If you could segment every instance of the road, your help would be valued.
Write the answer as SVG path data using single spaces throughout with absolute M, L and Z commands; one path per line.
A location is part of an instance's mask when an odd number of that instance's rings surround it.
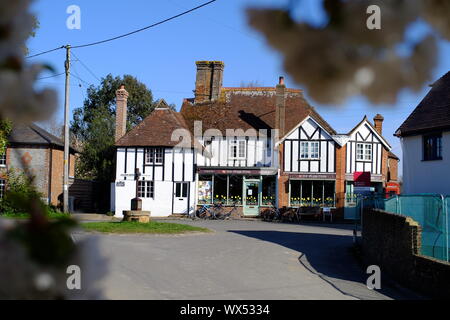
M 93 237 L 97 239 L 101 253 L 108 261 L 108 268 L 100 282 L 106 299 L 219 299 L 232 300 L 239 299 L 266 300 L 293 299 L 297 300 L 310 299 L 403 299 L 412 297 L 408 292 L 395 286 L 385 284 L 382 277 L 382 291 L 370 291 L 365 284 L 368 276 L 361 268 L 350 249 L 352 245 L 352 233 L 350 225 L 316 225 L 312 224 L 300 225 L 269 223 L 258 221 L 194 221 L 184 220 L 183 223 L 206 227 L 215 232 L 207 234 L 168 235 L 95 235 L 78 232 L 73 236 L 79 241 L 86 237 Z

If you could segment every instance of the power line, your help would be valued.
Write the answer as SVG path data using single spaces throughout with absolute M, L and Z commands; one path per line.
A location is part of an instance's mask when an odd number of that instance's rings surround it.
M 100 44 L 113 41 L 122 38 L 144 31 L 175 19 L 188 14 L 199 9 L 209 5 L 217 1 L 218 0 L 212 0 L 193 8 L 171 17 L 158 22 L 131 32 L 111 38 L 91 43 L 74 46 L 72 48 L 76 49 L 77 48 L 83 48 Z M 67 46 L 64 45 L 53 49 L 42 52 L 26 57 L 26 59 L 32 58 L 52 52 L 66 48 Z
M 60 76 L 66 74 L 64 73 L 65 72 L 61 73 L 50 76 L 38 78 L 35 80 L 41 80 L 48 79 Z
M 27 59 L 33 58 L 38 56 L 53 52 L 65 48 L 65 46 L 60 46 L 62 47 L 59 47 L 49 50 L 36 54 L 30 56 L 24 57 Z
M 212 0 L 210 1 L 202 4 L 198 6 L 171 17 L 158 22 L 140 29 L 131 32 L 118 36 L 104 40 L 99 41 L 87 44 L 75 46 L 71 47 L 74 49 L 78 48 L 82 48 L 96 45 L 112 41 L 132 35 L 143 31 L 154 27 L 170 21 L 185 15 L 197 10 L 217 1 L 218 0 Z
M 101 82 L 100 78 L 96 76 L 96 74 L 84 63 L 83 62 L 76 54 L 72 52 L 72 54 L 76 57 L 78 62 L 80 62 L 83 67 L 96 79 L 100 82 Z

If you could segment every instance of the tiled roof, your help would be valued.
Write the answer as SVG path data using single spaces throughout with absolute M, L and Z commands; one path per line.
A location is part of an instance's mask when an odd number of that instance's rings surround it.
M 64 148 L 64 141 L 61 139 L 51 134 L 45 130 L 34 124 L 24 125 L 26 124 L 20 124 L 14 126 L 8 138 L 8 142 L 13 145 L 16 144 L 41 145 L 49 145 Z M 70 147 L 72 152 L 77 152 L 74 148 Z
M 450 72 L 449 72 L 432 85 L 432 88 L 426 96 L 396 132 L 396 136 L 405 136 L 419 134 L 429 131 L 436 130 L 450 130 Z
M 173 147 L 179 144 L 179 141 L 172 141 L 172 135 L 175 130 L 180 129 L 186 129 L 189 134 L 188 127 L 182 116 L 178 113 L 169 108 L 157 108 L 137 126 L 116 142 L 116 146 L 121 147 L 132 147 L 148 146 Z
M 227 129 L 241 129 L 245 131 L 249 129 L 265 129 L 269 130 L 275 128 L 276 89 L 272 87 L 267 88 L 222 88 L 221 99 L 216 102 L 211 102 L 199 104 L 193 104 L 192 99 L 185 99 L 180 112 L 186 120 L 190 130 L 193 131 L 194 122 L 201 120 L 203 132 L 209 129 L 219 129 L 224 135 Z M 312 117 L 323 127 L 332 134 L 336 133 L 334 130 L 308 103 L 304 98 L 300 90 L 286 89 L 286 124 L 285 131 L 286 133 L 290 131 L 308 116 Z

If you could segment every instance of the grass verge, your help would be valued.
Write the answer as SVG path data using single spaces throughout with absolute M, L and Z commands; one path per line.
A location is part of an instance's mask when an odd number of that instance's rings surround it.
M 157 222 L 152 221 L 148 223 L 126 222 L 96 222 L 84 223 L 80 225 L 84 230 L 91 231 L 95 231 L 105 233 L 134 234 L 179 234 L 193 232 L 211 232 L 209 229 L 187 225 L 181 224 Z
M 0 214 L 0 218 L 15 219 L 29 219 L 30 215 L 26 213 L 2 213 L 4 214 Z M 71 218 L 71 215 L 69 214 L 53 212 L 51 212 L 47 215 L 49 219 L 58 219 Z

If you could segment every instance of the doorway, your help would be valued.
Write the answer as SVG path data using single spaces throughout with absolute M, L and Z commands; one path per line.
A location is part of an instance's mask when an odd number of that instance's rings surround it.
M 173 213 L 176 214 L 188 214 L 189 212 L 189 190 L 190 184 L 187 182 L 175 182 L 174 185 L 173 206 Z

